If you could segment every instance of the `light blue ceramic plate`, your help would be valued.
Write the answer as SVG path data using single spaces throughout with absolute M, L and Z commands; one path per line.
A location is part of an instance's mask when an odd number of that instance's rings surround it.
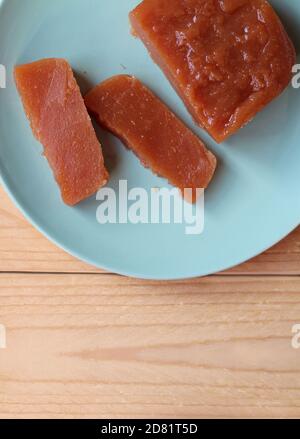
M 154 65 L 142 44 L 130 35 L 128 17 L 129 12 L 140 0 L 0 0 L 0 63 L 7 67 L 7 89 L 0 89 L 0 168 L 4 186 L 17 205 L 31 222 L 52 241 L 80 259 L 115 272 L 138 277 L 156 279 L 174 279 L 205 275 L 223 270 L 247 260 L 273 245 L 295 228 L 300 223 L 300 89 L 290 88 L 258 116 L 253 122 L 224 144 L 218 146 L 201 130 L 196 127 L 183 105 L 159 69 Z M 25 116 L 12 79 L 13 65 L 47 57 L 63 57 L 69 60 L 79 79 L 83 92 L 100 81 L 119 73 L 134 74 L 151 87 L 191 127 L 203 138 L 218 157 L 220 164 L 215 179 L 206 194 L 206 221 L 204 233 L 199 236 L 189 236 L 184 233 L 184 225 L 99 225 L 96 220 L 96 210 L 99 204 L 94 197 L 75 208 L 66 207 L 61 200 L 59 192 L 47 163 L 41 154 L 42 148 L 34 139 Z M 114 137 L 99 131 L 112 177 L 109 186 L 117 189 L 119 179 L 128 179 L 129 185 L 148 188 L 164 186 L 165 182 L 144 169 L 135 157 L 122 146 Z M 299 0 L 272 0 L 273 4 L 279 13 L 295 44 L 299 48 L 300 7 Z

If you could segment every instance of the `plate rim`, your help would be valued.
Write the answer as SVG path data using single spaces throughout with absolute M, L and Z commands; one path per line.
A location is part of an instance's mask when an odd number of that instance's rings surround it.
M 87 257 L 63 244 L 53 236 L 51 232 L 47 231 L 45 227 L 32 217 L 32 216 L 23 204 L 18 198 L 10 187 L 9 183 L 3 173 L 0 162 L 0 183 L 8 196 L 25 218 L 35 229 L 56 246 L 70 255 L 79 260 L 98 269 L 102 269 L 113 274 L 144 280 L 163 281 L 176 281 L 200 278 L 222 273 L 241 265 L 262 254 L 283 240 L 300 225 L 300 217 L 290 229 L 277 239 L 269 244 L 262 246 L 261 250 L 256 251 L 245 258 L 238 260 L 231 262 L 213 270 L 201 272 L 199 267 L 199 273 L 195 273 L 190 275 L 178 274 L 178 276 L 167 276 L 145 275 L 131 271 L 127 271 L 116 267 L 112 267 L 103 263 L 96 262 L 91 258 Z

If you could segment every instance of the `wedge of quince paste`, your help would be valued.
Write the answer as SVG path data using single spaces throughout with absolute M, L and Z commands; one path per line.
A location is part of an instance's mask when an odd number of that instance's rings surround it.
M 184 191 L 184 189 L 206 189 L 214 174 L 217 162 L 215 156 L 209 152 L 201 140 L 193 133 L 171 112 L 169 108 L 135 77 L 123 75 L 113 77 L 98 85 L 86 95 L 85 102 L 89 111 L 104 128 L 110 131 L 122 140 L 126 146 L 136 154 L 144 166 L 151 169 L 155 174 L 165 178 L 173 185 Z
M 97 138 L 78 86 L 70 66 L 64 59 L 45 59 L 33 63 L 17 66 L 15 70 L 15 81 L 34 135 L 44 146 L 44 154 L 50 164 L 56 180 L 60 188 L 62 197 L 65 203 L 69 205 L 74 205 L 94 194 L 98 189 L 107 183 L 109 177 L 104 165 L 101 146 Z

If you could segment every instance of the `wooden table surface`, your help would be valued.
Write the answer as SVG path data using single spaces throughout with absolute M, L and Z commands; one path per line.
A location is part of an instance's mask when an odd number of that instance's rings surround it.
M 120 418 L 285 417 L 300 417 L 300 350 L 292 348 L 292 326 L 300 323 L 300 227 L 281 243 L 263 255 L 231 271 L 207 278 L 188 281 L 168 282 L 153 282 L 130 279 L 99 271 L 76 260 L 55 247 L 29 225 L 0 188 L 0 323 L 6 327 L 7 349 L 0 349 L 0 418 Z

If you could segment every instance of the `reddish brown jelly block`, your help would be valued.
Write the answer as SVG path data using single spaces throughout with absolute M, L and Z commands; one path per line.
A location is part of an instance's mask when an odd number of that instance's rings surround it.
M 156 63 L 160 66 L 183 100 L 197 123 L 206 130 L 218 142 L 223 141 L 249 122 L 258 112 L 282 92 L 289 83 L 292 73 L 292 67 L 295 62 L 295 50 L 280 20 L 268 2 L 264 0 L 144 0 L 130 15 L 133 31 L 143 41 Z
M 140 159 L 144 166 L 149 168 L 155 173 L 167 179 L 172 184 L 182 190 L 186 188 L 194 189 L 207 187 L 213 176 L 216 166 L 216 159 L 212 153 L 208 151 L 203 143 L 171 112 L 167 106 L 163 103 L 147 88 L 136 78 L 124 75 L 120 75 L 107 80 L 91 90 L 85 98 L 85 102 L 88 109 L 102 126 L 120 138 Z
M 108 174 L 105 168 L 100 144 L 97 138 L 78 86 L 70 66 L 64 59 L 45 59 L 32 63 L 19 66 L 15 68 L 15 81 L 34 135 L 44 145 L 44 153 L 53 171 L 56 180 L 60 188 L 64 202 L 69 205 L 74 205 L 90 196 L 106 183 L 108 179 Z

